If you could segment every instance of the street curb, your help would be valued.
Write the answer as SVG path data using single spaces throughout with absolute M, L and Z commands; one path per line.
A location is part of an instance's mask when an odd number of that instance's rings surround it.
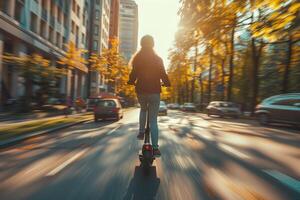
M 16 144 L 27 139 L 36 137 L 44 134 L 53 132 L 57 131 L 77 125 L 83 123 L 87 121 L 89 121 L 92 119 L 87 119 L 72 123 L 70 123 L 66 124 L 55 127 L 45 130 L 38 131 L 30 134 L 27 134 L 12 138 L 13 139 L 8 139 L 0 142 L 0 149 L 3 148 L 5 148 Z

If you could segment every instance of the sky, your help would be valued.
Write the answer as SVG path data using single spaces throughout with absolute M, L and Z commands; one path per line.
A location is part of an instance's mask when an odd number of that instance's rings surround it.
M 135 0 L 138 5 L 139 13 L 139 41 L 142 36 L 149 34 L 153 36 L 155 41 L 155 50 L 159 56 L 161 56 L 164 61 L 165 67 L 168 67 L 169 62 L 168 59 L 168 50 L 172 47 L 174 40 L 175 33 L 177 30 L 177 26 L 179 21 L 179 17 L 177 15 L 178 10 L 180 5 L 178 0 Z M 140 46 L 137 47 L 140 48 Z

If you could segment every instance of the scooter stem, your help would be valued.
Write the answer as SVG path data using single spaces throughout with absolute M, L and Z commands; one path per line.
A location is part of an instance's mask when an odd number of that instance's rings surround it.
M 146 120 L 147 118 L 146 123 L 146 127 L 145 134 L 144 143 L 150 143 L 150 131 L 149 116 L 149 104 L 147 107 L 147 116 Z

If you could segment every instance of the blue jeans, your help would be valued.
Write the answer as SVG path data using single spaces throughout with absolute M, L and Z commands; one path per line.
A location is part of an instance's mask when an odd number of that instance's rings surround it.
M 157 118 L 159 109 L 160 101 L 160 94 L 138 94 L 138 100 L 141 106 L 139 120 L 140 126 L 139 131 L 144 133 L 145 132 L 145 128 L 147 115 L 147 106 L 149 106 L 149 120 L 151 136 L 151 140 L 153 148 L 158 148 L 158 129 Z

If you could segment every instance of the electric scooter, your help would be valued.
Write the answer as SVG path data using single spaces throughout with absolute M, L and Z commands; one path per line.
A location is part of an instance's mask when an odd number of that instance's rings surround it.
M 145 129 L 144 143 L 142 149 L 139 153 L 139 159 L 141 163 L 141 165 L 145 174 L 149 174 L 151 167 L 155 158 L 153 154 L 153 148 L 150 142 L 150 133 L 149 116 L 149 108 L 148 106 L 147 113 L 146 130 Z

